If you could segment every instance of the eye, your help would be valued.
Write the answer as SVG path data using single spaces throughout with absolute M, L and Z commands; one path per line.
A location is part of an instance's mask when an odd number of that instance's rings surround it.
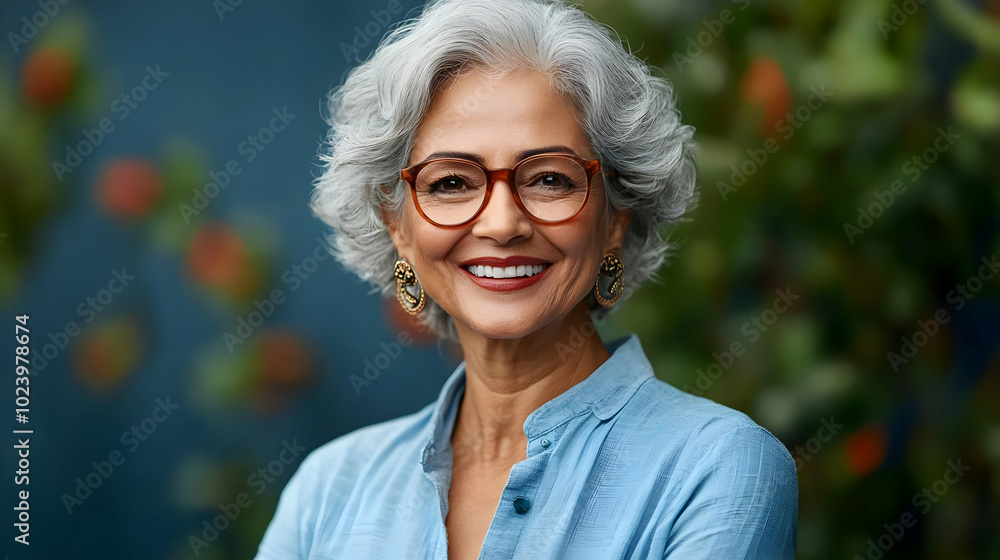
M 541 180 L 542 184 L 548 186 L 564 186 L 573 184 L 565 176 L 558 174 L 549 174 L 543 176 Z
M 463 178 L 456 176 L 448 176 L 434 181 L 430 186 L 430 192 L 459 192 L 470 188 L 468 182 Z
M 576 183 L 563 174 L 551 172 L 552 173 L 543 173 L 536 176 L 533 180 L 528 183 L 529 186 L 534 186 L 554 190 L 567 190 L 575 188 L 578 186 Z

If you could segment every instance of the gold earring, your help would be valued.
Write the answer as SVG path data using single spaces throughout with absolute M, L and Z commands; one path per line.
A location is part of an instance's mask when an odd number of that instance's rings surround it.
M 624 266 L 621 260 L 617 256 L 612 253 L 607 253 L 603 259 L 595 285 L 594 292 L 596 298 L 601 305 L 607 308 L 612 306 L 618 300 L 622 293 L 624 285 Z M 610 277 L 613 279 L 607 288 L 608 298 L 601 293 L 601 283 L 603 277 Z
M 395 261 L 394 274 L 397 284 L 397 298 L 400 304 L 406 312 L 412 315 L 418 314 L 423 308 L 426 302 L 426 296 L 424 291 L 416 276 L 415 272 L 411 265 L 404 258 L 400 257 Z

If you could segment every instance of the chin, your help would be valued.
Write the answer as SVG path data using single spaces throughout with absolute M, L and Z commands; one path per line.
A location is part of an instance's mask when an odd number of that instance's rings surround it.
M 561 323 L 574 316 L 575 309 L 580 305 L 586 305 L 584 296 L 580 296 L 580 302 L 575 307 L 560 298 L 560 294 L 534 294 L 540 297 L 523 298 L 512 291 L 505 296 L 499 293 L 469 294 L 463 292 L 456 294 L 456 298 L 449 302 L 449 307 L 455 307 L 460 313 L 449 313 L 457 324 L 461 324 L 466 329 L 486 338 L 512 340 L 523 338 L 548 327 L 562 328 Z
M 481 317 L 466 323 L 467 328 L 486 338 L 497 339 L 520 339 L 536 331 L 540 326 L 538 322 L 525 321 L 521 318 L 485 317 Z

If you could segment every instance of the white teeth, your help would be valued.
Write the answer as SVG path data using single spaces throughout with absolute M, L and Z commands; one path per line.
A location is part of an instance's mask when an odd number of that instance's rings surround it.
M 486 265 L 469 265 L 466 268 L 470 273 L 478 277 L 485 277 L 498 279 L 520 277 L 530 277 L 543 271 L 549 265 L 523 265 L 504 267 L 493 267 Z

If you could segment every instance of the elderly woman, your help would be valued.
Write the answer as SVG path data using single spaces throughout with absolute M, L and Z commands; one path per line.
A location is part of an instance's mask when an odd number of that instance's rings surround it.
M 741 413 L 681 391 L 657 379 L 635 334 L 605 345 L 594 329 L 594 312 L 619 304 L 621 294 L 655 275 L 668 248 L 661 231 L 678 220 L 693 200 L 695 173 L 691 127 L 681 124 L 667 84 L 582 11 L 553 0 L 443 0 L 430 3 L 418 18 L 391 31 L 370 59 L 354 69 L 330 98 L 329 151 L 314 193 L 313 208 L 332 227 L 334 253 L 347 268 L 380 288 L 441 337 L 459 341 L 465 359 L 444 384 L 438 400 L 417 413 L 348 433 L 312 452 L 287 485 L 258 552 L 260 559 L 444 559 L 793 558 L 797 526 L 797 482 L 794 462 L 781 442 Z

